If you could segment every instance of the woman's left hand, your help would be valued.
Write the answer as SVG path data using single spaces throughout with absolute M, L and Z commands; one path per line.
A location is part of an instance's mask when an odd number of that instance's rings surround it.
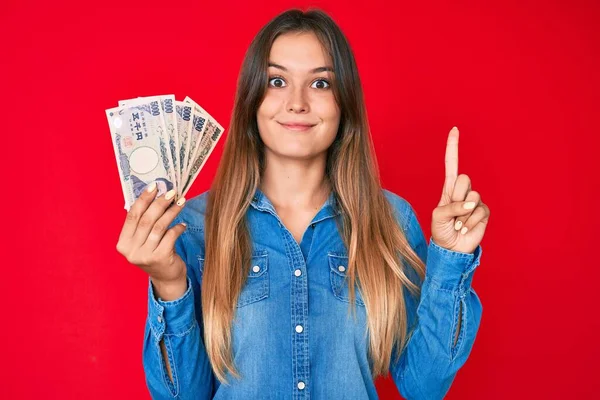
M 433 210 L 431 231 L 432 237 L 436 244 L 449 250 L 466 253 L 473 253 L 482 240 L 487 225 L 489 220 L 490 210 L 481 200 L 481 196 L 478 192 L 471 190 L 471 179 L 465 174 L 458 175 L 458 154 L 459 132 L 455 126 L 449 133 L 445 157 L 445 167 L 446 173 L 444 187 L 441 199 L 437 207 Z M 465 209 L 463 205 L 472 203 L 470 209 Z

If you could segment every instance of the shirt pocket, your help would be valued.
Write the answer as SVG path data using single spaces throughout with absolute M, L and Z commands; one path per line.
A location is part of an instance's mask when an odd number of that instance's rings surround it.
M 237 308 L 269 298 L 270 284 L 268 266 L 268 255 L 266 252 L 252 255 L 249 274 L 245 284 L 240 293 L 237 304 Z
M 347 279 L 348 256 L 332 253 L 328 253 L 330 273 L 330 281 L 332 292 L 337 299 L 345 302 L 350 303 L 350 291 Z M 355 284 L 355 303 L 360 306 L 365 306 L 359 290 L 358 285 Z

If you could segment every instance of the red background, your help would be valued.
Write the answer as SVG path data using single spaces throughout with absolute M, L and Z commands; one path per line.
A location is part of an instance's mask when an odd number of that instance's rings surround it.
M 151 2 L 103 2 L 93 5 L 3 0 L 0 12 L 1 86 L 5 217 L 2 266 L 0 271 L 2 362 L 0 398 L 148 399 L 141 361 L 143 330 L 146 314 L 147 276 L 117 253 L 114 248 L 126 213 L 104 110 L 116 105 L 119 99 L 173 92 L 179 100 L 191 95 L 227 128 L 239 69 L 245 50 L 259 28 L 280 11 L 293 6 L 317 5 L 330 13 L 346 33 L 354 49 L 360 71 L 384 186 L 406 198 L 415 208 L 428 239 L 432 212 L 443 186 L 445 140 L 454 124 L 461 130 L 459 173 L 466 173 L 491 210 L 491 220 L 482 245 L 484 253 L 473 284 L 485 307 L 481 327 L 471 355 L 449 392 L 448 399 L 590 398 L 600 396 L 597 302 L 599 280 L 597 242 L 599 179 L 598 152 L 600 8 L 595 1 L 501 2 L 394 2 L 372 1 L 349 4 L 343 1 L 299 2 L 170 2 L 166 8 Z M 221 140 L 187 198 L 208 190 L 224 146 Z M 394 399 L 398 396 L 392 380 L 377 381 L 381 398 Z

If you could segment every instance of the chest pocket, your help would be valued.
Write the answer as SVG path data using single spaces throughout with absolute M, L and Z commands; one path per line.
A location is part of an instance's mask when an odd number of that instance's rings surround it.
M 256 302 L 265 299 L 269 297 L 269 291 L 270 287 L 269 283 L 268 264 L 268 256 L 266 252 L 257 255 L 253 255 L 252 258 L 249 275 L 245 285 L 242 289 L 238 299 L 237 308 L 242 307 L 248 304 Z M 204 258 L 198 257 L 200 275 L 203 276 Z
M 339 255 L 330 252 L 328 255 L 330 271 L 330 280 L 332 292 L 337 299 L 350 303 L 350 298 L 349 287 L 346 274 L 348 266 L 348 256 Z M 360 306 L 365 306 L 357 285 L 355 285 L 355 303 Z
M 268 255 L 266 252 L 257 254 L 256 253 L 252 256 L 249 274 L 245 285 L 242 289 L 238 299 L 237 307 L 239 308 L 258 301 L 263 300 L 269 297 L 270 284 L 268 266 Z

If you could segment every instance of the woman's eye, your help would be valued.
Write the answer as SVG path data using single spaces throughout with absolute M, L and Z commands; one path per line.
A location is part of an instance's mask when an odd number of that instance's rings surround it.
M 279 87 L 284 87 L 285 83 L 282 78 L 276 77 L 269 79 L 269 84 L 270 86 Z
M 330 85 L 328 81 L 324 79 L 317 79 L 311 86 L 311 87 L 319 89 L 325 89 L 329 87 Z

